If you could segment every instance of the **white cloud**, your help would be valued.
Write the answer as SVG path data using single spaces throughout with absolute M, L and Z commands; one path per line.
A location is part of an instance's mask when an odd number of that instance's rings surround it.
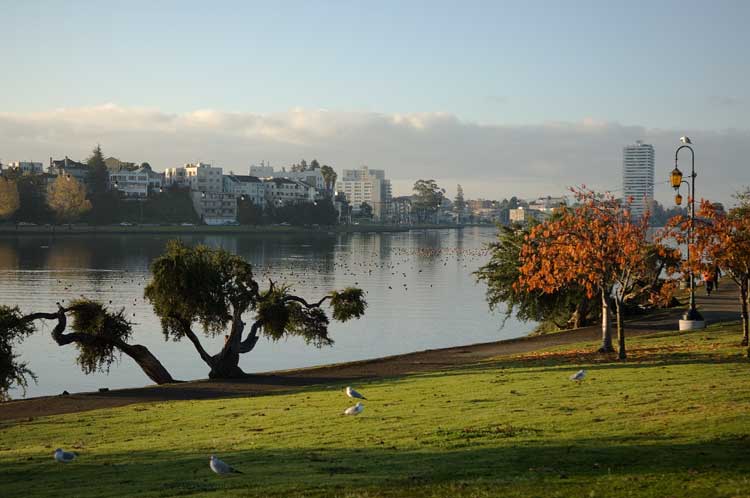
M 461 182 L 468 197 L 500 198 L 515 195 L 527 197 L 565 192 L 568 186 L 582 184 L 617 191 L 621 182 L 621 147 L 640 139 L 656 146 L 657 179 L 666 178 L 673 165 L 673 156 L 678 137 L 687 133 L 695 143 L 699 195 L 730 202 L 730 195 L 742 185 L 750 184 L 750 132 L 735 130 L 660 130 L 589 119 L 577 123 L 555 122 L 520 126 L 475 124 L 445 113 L 379 113 L 297 109 L 271 114 L 201 110 L 175 114 L 149 108 L 134 108 L 108 104 L 93 107 L 58 109 L 46 112 L 26 113 L 0 113 L 0 157 L 5 160 L 28 159 L 47 161 L 48 156 L 84 159 L 98 142 L 106 154 L 133 161 L 149 161 L 157 170 L 195 160 L 209 161 L 235 172 L 245 172 L 250 164 L 269 159 L 276 167 L 314 157 L 338 170 L 365 165 L 385 169 L 396 185 L 396 193 L 405 193 L 416 178 L 436 178 L 451 194 Z M 672 192 L 664 185 L 657 185 L 657 196 L 667 201 Z M 689 154 L 681 158 L 681 169 L 689 169 Z

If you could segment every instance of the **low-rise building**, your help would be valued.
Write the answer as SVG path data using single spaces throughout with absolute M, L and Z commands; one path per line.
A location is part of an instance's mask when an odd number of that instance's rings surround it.
M 535 209 L 520 207 L 509 210 L 509 221 L 512 223 L 526 224 L 533 220 L 540 221 L 546 218 L 549 214 Z
M 237 175 L 232 174 L 223 176 L 223 189 L 225 193 L 232 193 L 239 197 L 243 197 L 256 205 L 262 207 L 265 205 L 265 187 L 263 181 L 257 177 L 248 175 Z
M 217 192 L 208 192 L 192 191 L 191 197 L 195 211 L 204 223 L 208 225 L 218 225 L 235 224 L 237 221 L 237 200 L 235 194 L 231 193 Z
M 566 197 L 557 197 L 548 196 L 544 197 L 541 197 L 529 203 L 528 208 L 543 212 L 551 212 L 562 207 L 567 206 L 567 201 Z
M 188 187 L 187 174 L 185 167 L 181 165 L 181 167 L 166 168 L 164 174 L 164 185 L 172 187 Z
M 265 199 L 273 205 L 278 206 L 306 202 L 315 202 L 317 190 L 306 183 L 286 178 L 274 178 L 263 179 L 265 190 Z
M 325 191 L 325 181 L 320 168 L 317 168 L 312 170 L 298 171 L 288 171 L 283 173 L 283 177 L 304 182 L 313 187 L 320 192 Z M 279 176 L 278 173 L 273 176 Z
M 274 168 L 270 165 L 262 161 L 260 165 L 251 165 L 249 169 L 249 176 L 255 176 L 261 178 L 266 178 L 275 176 Z
M 89 169 L 86 164 L 74 161 L 65 156 L 65 158 L 61 160 L 53 160 L 51 156 L 50 159 L 48 173 L 54 176 L 69 176 L 76 179 L 80 183 L 86 185 L 88 181 Z
M 38 174 L 42 174 L 44 171 L 43 163 L 39 162 L 27 161 L 11 161 L 6 165 L 8 169 L 16 171 L 24 175 Z
M 110 188 L 116 190 L 126 197 L 131 198 L 147 198 L 149 189 L 149 173 L 140 169 L 135 171 L 122 170 L 118 172 L 110 172 L 109 176 Z

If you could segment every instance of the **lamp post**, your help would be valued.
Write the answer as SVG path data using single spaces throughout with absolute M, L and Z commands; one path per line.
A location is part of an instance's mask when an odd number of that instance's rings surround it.
M 675 166 L 670 175 L 670 182 L 676 193 L 675 202 L 679 206 L 682 201 L 682 197 L 678 191 L 682 183 L 688 183 L 689 195 L 690 224 L 688 229 L 687 255 L 689 278 L 689 307 L 687 311 L 679 322 L 679 328 L 681 331 L 686 330 L 695 330 L 705 328 L 705 322 L 703 317 L 698 311 L 695 306 L 695 285 L 692 268 L 690 266 L 690 247 L 693 241 L 693 228 L 695 221 L 695 180 L 696 176 L 694 164 L 694 152 L 691 146 L 692 143 L 689 137 L 684 136 L 679 139 L 683 144 L 676 149 L 675 154 Z M 678 158 L 679 152 L 683 149 L 688 149 L 691 153 L 691 168 L 690 181 L 683 180 L 683 175 L 678 166 Z

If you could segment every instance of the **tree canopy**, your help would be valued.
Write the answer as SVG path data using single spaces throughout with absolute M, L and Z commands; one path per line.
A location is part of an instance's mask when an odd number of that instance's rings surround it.
M 47 204 L 60 222 L 71 222 L 76 220 L 91 209 L 91 203 L 86 197 L 86 189 L 73 177 L 69 175 L 59 175 L 53 183 L 48 187 Z
M 14 215 L 20 206 L 20 199 L 16 181 L 8 179 L 4 177 L 0 177 L 0 219 L 7 219 Z
M 420 179 L 416 181 L 413 187 L 412 210 L 417 213 L 418 220 L 423 223 L 430 221 L 437 211 L 444 198 L 445 190 L 439 187 L 436 181 L 431 179 L 427 180 Z
M 328 334 L 329 320 L 321 305 L 330 300 L 334 319 L 342 322 L 362 316 L 367 306 L 361 289 L 352 288 L 330 292 L 314 303 L 294 294 L 291 287 L 270 280 L 267 288 L 262 290 L 254 278 L 251 265 L 243 259 L 226 251 L 203 246 L 189 247 L 177 241 L 170 241 L 165 253 L 154 261 L 151 267 L 153 278 L 143 293 L 160 319 L 165 338 L 179 341 L 185 338 L 191 341 L 202 360 L 210 367 L 210 377 L 232 377 L 244 375 L 238 364 L 240 355 L 252 351 L 261 334 L 275 341 L 287 336 L 300 336 L 308 343 L 319 347 L 334 343 Z M 207 336 L 228 332 L 224 346 L 219 353 L 211 355 L 206 351 L 192 328 L 193 324 L 199 324 Z M 244 335 L 245 325 L 243 318 L 245 313 L 254 313 L 254 321 L 248 333 Z
M 620 359 L 625 359 L 624 304 L 646 288 L 643 283 L 648 273 L 651 250 L 647 240 L 648 216 L 637 220 L 632 219 L 628 211 L 610 194 L 601 194 L 582 188 L 574 191 L 579 203 L 572 208 L 562 211 L 559 215 L 532 227 L 522 246 L 520 274 L 517 285 L 519 289 L 529 291 L 556 292 L 568 285 L 575 284 L 581 287 L 589 298 L 600 294 L 606 308 L 610 302 L 614 303 L 616 313 Z M 662 246 L 657 251 L 664 254 L 677 252 Z M 602 318 L 606 319 L 607 309 L 602 311 Z M 606 349 L 606 337 L 602 349 Z

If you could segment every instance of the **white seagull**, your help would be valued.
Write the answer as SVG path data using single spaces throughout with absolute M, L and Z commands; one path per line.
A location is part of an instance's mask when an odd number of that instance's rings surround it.
M 54 451 L 54 459 L 58 462 L 63 463 L 67 463 L 71 462 L 77 458 L 75 453 L 63 451 L 63 450 L 59 448 Z
M 366 400 L 367 398 L 357 391 L 352 388 L 353 387 L 349 386 L 346 389 L 346 394 L 349 398 L 353 398 Z
M 233 467 L 212 455 L 210 457 L 210 467 L 213 472 L 220 475 L 223 475 L 235 473 L 242 474 L 242 472 L 233 468 Z
M 344 415 L 357 415 L 361 413 L 364 409 L 364 407 L 360 401 L 356 405 L 346 409 L 344 412 Z
M 586 374 L 586 370 L 582 369 L 570 376 L 570 380 L 579 382 L 583 380 Z

